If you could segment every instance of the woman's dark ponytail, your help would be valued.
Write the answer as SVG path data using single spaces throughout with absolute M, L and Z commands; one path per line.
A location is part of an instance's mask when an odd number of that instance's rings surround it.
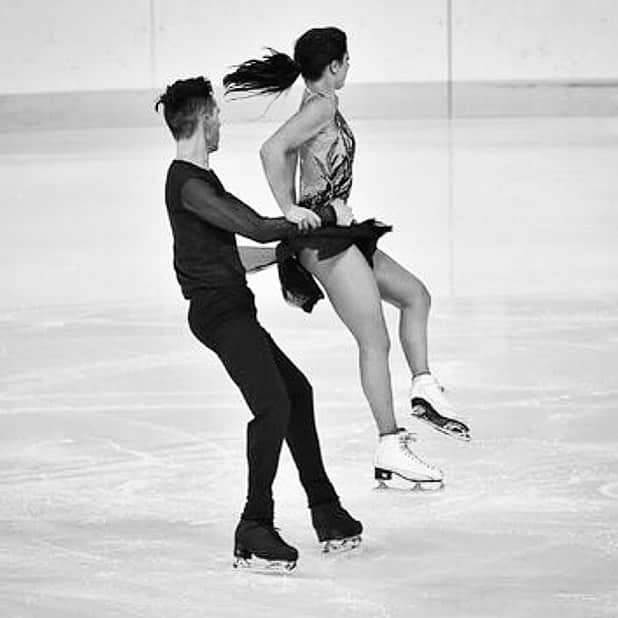
M 237 93 L 244 93 L 248 96 L 268 94 L 281 94 L 292 86 L 301 72 L 300 67 L 289 55 L 277 51 L 271 48 L 267 48 L 269 52 L 260 59 L 251 59 L 237 66 L 234 71 L 226 75 L 223 79 L 226 94 Z

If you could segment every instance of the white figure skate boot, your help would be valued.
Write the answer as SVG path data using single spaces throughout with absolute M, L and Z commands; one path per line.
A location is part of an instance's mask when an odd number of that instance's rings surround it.
M 379 443 L 374 456 L 374 467 L 375 479 L 379 481 L 379 487 L 387 487 L 384 481 L 390 480 L 395 475 L 411 484 L 413 488 L 424 489 L 429 488 L 438 489 L 443 486 L 443 475 L 441 470 L 424 462 L 410 449 L 409 443 L 415 439 L 413 435 L 401 427 L 397 434 L 391 434 L 380 437 Z
M 444 389 L 431 374 L 422 374 L 413 379 L 410 395 L 412 415 L 417 418 L 426 422 L 438 431 L 455 438 L 466 441 L 470 441 L 470 431 L 466 424 L 451 417 L 456 414 L 456 410 L 444 393 Z

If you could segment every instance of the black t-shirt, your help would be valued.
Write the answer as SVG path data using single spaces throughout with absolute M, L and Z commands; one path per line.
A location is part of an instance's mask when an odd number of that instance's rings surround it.
M 283 217 L 271 218 L 263 217 L 246 204 L 226 191 L 215 173 L 188 162 L 176 159 L 171 164 L 168 171 L 165 191 L 167 208 L 174 240 L 174 268 L 184 297 L 189 299 L 196 290 L 246 285 L 245 272 L 240 260 L 235 237 L 235 232 L 261 243 L 289 238 L 298 234 L 298 227 Z

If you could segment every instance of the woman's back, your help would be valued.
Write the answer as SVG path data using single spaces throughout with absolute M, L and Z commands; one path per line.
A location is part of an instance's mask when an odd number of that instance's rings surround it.
M 299 205 L 309 208 L 339 199 L 347 203 L 352 185 L 352 168 L 355 150 L 355 140 L 347 123 L 336 107 L 333 118 L 320 132 L 302 145 L 299 150 L 300 172 L 300 196 Z M 333 98 L 336 106 L 337 99 L 334 93 L 332 95 L 305 90 L 300 105 L 301 109 L 314 97 Z

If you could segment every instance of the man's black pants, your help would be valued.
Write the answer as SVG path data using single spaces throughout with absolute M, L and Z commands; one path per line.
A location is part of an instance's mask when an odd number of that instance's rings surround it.
M 338 499 L 324 468 L 315 424 L 312 388 L 305 376 L 280 349 L 257 320 L 251 291 L 247 287 L 241 288 L 199 291 L 192 296 L 188 317 L 191 331 L 205 345 L 217 354 L 232 379 L 240 390 L 254 417 L 248 424 L 247 434 L 248 484 L 248 496 L 242 518 L 271 522 L 273 518 L 272 485 L 276 474 L 283 440 L 287 442 L 311 507 Z

